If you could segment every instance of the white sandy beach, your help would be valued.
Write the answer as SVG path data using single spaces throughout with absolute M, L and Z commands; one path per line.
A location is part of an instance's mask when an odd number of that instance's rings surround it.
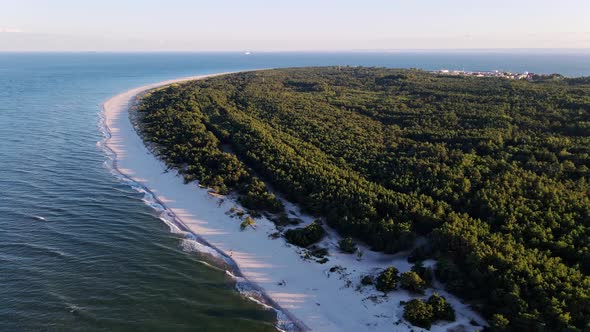
M 116 154 L 115 168 L 125 176 L 140 184 L 151 192 L 191 231 L 204 239 L 216 248 L 231 256 L 246 279 L 257 286 L 293 319 L 297 321 L 295 328 L 317 331 L 398 331 L 422 330 L 401 321 L 403 309 L 399 302 L 416 297 L 403 290 L 392 292 L 385 296 L 371 287 L 357 289 L 361 276 L 370 273 L 376 273 L 385 267 L 394 265 L 403 273 L 412 267 L 401 254 L 393 256 L 373 252 L 362 246 L 363 256 L 359 261 L 356 255 L 341 254 L 336 248 L 338 237 L 332 230 L 321 244 L 330 248 L 329 262 L 323 264 L 303 259 L 299 248 L 287 244 L 283 238 L 272 239 L 269 235 L 276 232 L 274 224 L 265 218 L 256 219 L 256 229 L 249 228 L 241 232 L 239 218 L 228 215 L 229 208 L 238 207 L 234 199 L 214 197 L 194 183 L 184 184 L 183 179 L 173 171 L 166 172 L 166 166 L 148 150 L 134 129 L 129 119 L 128 109 L 137 95 L 150 89 L 177 82 L 205 78 L 213 75 L 203 75 L 162 82 L 133 89 L 113 97 L 104 103 L 105 124 L 111 133 L 104 143 Z M 469 331 L 480 329 L 469 324 L 472 319 L 483 324 L 482 318 L 451 295 L 439 289 L 438 293 L 446 297 L 453 305 L 457 313 L 457 322 L 434 324 L 430 331 L 462 330 Z M 296 207 L 287 206 L 287 210 L 295 211 L 296 216 L 309 223 L 312 218 L 300 215 Z M 340 266 L 333 272 L 329 271 L 336 266 Z M 433 290 L 428 290 L 426 296 L 431 294 Z

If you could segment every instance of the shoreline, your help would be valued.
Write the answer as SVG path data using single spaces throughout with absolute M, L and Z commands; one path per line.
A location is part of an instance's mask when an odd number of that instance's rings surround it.
M 206 79 L 206 78 L 230 74 L 236 72 L 225 72 L 205 75 L 192 76 L 169 80 L 151 84 L 132 89 L 110 98 L 102 104 L 102 112 L 103 116 L 102 123 L 104 130 L 104 135 L 103 146 L 111 156 L 111 165 L 112 169 L 129 182 L 139 185 L 155 202 L 162 207 L 161 213 L 166 213 L 168 217 L 165 222 L 170 222 L 181 231 L 190 235 L 191 239 L 202 245 L 215 251 L 219 256 L 210 253 L 200 252 L 214 260 L 219 261 L 227 267 L 226 273 L 230 274 L 237 284 L 239 278 L 243 279 L 249 288 L 256 292 L 256 296 L 245 295 L 250 299 L 276 311 L 278 315 L 283 314 L 288 318 L 287 325 L 293 325 L 288 331 L 306 331 L 310 330 L 306 326 L 278 304 L 271 298 L 257 285 L 249 281 L 240 270 L 238 264 L 228 255 L 191 230 L 176 214 L 173 210 L 169 209 L 163 201 L 153 192 L 147 186 L 143 185 L 123 170 L 118 167 L 118 155 L 116 150 L 111 147 L 109 143 L 113 136 L 108 118 L 107 103 L 122 98 L 126 98 L 126 105 L 121 108 L 117 109 L 117 111 L 129 114 L 129 109 L 134 106 L 138 98 L 151 90 L 177 83 L 181 83 L 189 81 Z M 277 319 L 277 328 L 284 328 Z
M 403 290 L 392 292 L 387 295 L 365 287 L 355 287 L 364 274 L 372 274 L 393 264 L 402 272 L 409 270 L 411 266 L 403 254 L 389 255 L 373 252 L 363 245 L 359 245 L 364 254 L 362 260 L 350 255 L 339 253 L 337 249 L 338 235 L 331 230 L 321 244 L 330 248 L 330 261 L 324 265 L 304 258 L 305 250 L 286 244 L 283 238 L 274 239 L 270 237 L 276 230 L 274 224 L 264 217 L 256 219 L 257 229 L 240 231 L 238 222 L 227 212 L 232 208 L 242 208 L 230 196 L 222 199 L 209 195 L 208 190 L 193 183 L 185 184 L 175 170 L 170 169 L 150 151 L 134 128 L 129 116 L 129 110 L 134 104 L 138 96 L 150 90 L 171 84 L 235 73 L 221 73 L 180 78 L 147 85 L 129 90 L 111 98 L 103 104 L 104 146 L 112 155 L 112 168 L 125 179 L 141 187 L 169 217 L 174 226 L 192 235 L 197 243 L 213 250 L 229 267 L 229 273 L 237 279 L 246 280 L 242 285 L 258 294 L 251 299 L 277 310 L 277 327 L 289 330 L 354 331 L 364 330 L 375 331 L 422 331 L 423 329 L 411 326 L 401 319 L 403 308 L 399 303 L 417 297 Z M 456 322 L 440 322 L 433 325 L 430 331 L 445 331 L 450 328 L 469 331 L 477 328 L 468 324 L 472 320 L 485 324 L 484 320 L 467 306 L 449 294 L 440 285 L 425 294 L 436 291 L 451 301 L 458 314 Z M 314 219 L 300 213 L 296 206 L 290 206 L 295 216 L 309 223 Z M 236 287 L 242 294 L 247 293 L 236 279 Z M 281 313 L 288 319 L 281 322 Z

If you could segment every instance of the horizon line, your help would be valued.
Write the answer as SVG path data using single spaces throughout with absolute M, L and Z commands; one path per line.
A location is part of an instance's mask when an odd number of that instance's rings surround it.
M 269 49 L 258 50 L 254 49 L 216 50 L 214 49 L 192 50 L 162 50 L 158 49 L 150 50 L 81 50 L 74 49 L 68 50 L 20 50 L 16 49 L 12 50 L 0 50 L 0 53 L 246 53 L 250 54 L 259 53 L 389 53 L 420 52 L 507 52 L 505 51 L 517 52 L 590 52 L 590 47 L 586 48 L 555 48 L 539 47 L 537 48 L 411 48 L 389 49 L 336 49 L 332 50 L 324 49 L 295 49 L 291 50 Z

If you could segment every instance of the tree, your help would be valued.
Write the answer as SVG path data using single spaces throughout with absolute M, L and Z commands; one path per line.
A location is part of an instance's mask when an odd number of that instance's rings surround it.
M 439 258 L 435 272 L 448 290 L 469 300 L 478 300 L 484 313 L 502 313 L 509 329 L 543 326 L 547 330 L 585 330 L 590 320 L 590 180 L 590 112 L 590 78 L 555 78 L 540 75 L 531 82 L 496 78 L 452 77 L 420 71 L 382 68 L 323 68 L 285 69 L 235 74 L 158 89 L 142 98 L 137 112 L 142 136 L 154 146 L 169 167 L 177 168 L 187 182 L 196 180 L 223 193 L 237 192 L 241 203 L 253 212 L 261 210 L 277 214 L 285 213 L 282 204 L 268 189 L 265 183 L 305 211 L 318 216 L 337 231 L 365 243 L 375 250 L 391 253 L 412 248 L 417 235 L 429 236 L 433 244 L 414 250 L 411 261 Z M 286 231 L 287 241 L 304 247 L 322 238 L 313 229 Z M 428 283 L 428 269 L 412 270 Z
M 490 327 L 491 330 L 495 332 L 506 331 L 508 328 L 509 324 L 509 320 L 502 315 L 500 314 L 494 314 L 489 321 Z
M 433 279 L 432 272 L 431 268 L 427 267 L 424 266 L 422 261 L 418 261 L 412 266 L 411 271 L 417 273 L 420 277 L 426 284 L 426 286 L 429 286 Z

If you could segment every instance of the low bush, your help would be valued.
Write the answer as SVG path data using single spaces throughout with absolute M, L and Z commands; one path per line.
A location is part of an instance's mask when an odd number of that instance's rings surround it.
M 316 221 L 311 224 L 303 228 L 291 229 L 285 232 L 285 236 L 286 240 L 290 243 L 304 248 L 309 246 L 321 240 L 325 235 L 325 231 L 319 221 Z
M 339 248 L 342 252 L 352 254 L 356 252 L 357 248 L 356 244 L 351 237 L 347 237 L 342 239 L 339 241 Z
M 433 320 L 434 315 L 432 306 L 422 300 L 418 299 L 413 299 L 405 304 L 403 317 L 412 324 L 416 326 L 428 329 L 431 327 Z
M 399 279 L 399 272 L 396 268 L 392 266 L 384 270 L 378 277 L 376 281 L 376 289 L 380 291 L 387 292 L 391 291 L 396 289 Z
M 453 321 L 455 320 L 455 312 L 451 305 L 447 302 L 445 298 L 435 293 L 426 301 L 419 299 L 414 299 L 404 304 L 404 312 L 403 317 L 412 324 L 416 326 L 428 329 L 431 327 L 432 323 L 440 320 Z
M 367 275 L 365 276 L 363 276 L 361 280 L 361 284 L 367 286 L 365 285 L 370 285 L 374 284 L 373 278 L 371 276 Z
M 444 297 L 438 295 L 435 293 L 428 299 L 427 303 L 433 307 L 434 320 L 455 321 L 455 312 L 450 303 L 448 303 Z
M 240 225 L 240 229 L 243 231 L 244 230 L 249 226 L 253 228 L 255 228 L 256 223 L 252 217 L 248 216 L 242 221 Z
M 426 283 L 417 273 L 412 271 L 408 271 L 401 274 L 400 279 L 400 287 L 415 293 L 423 294 L 426 287 Z

